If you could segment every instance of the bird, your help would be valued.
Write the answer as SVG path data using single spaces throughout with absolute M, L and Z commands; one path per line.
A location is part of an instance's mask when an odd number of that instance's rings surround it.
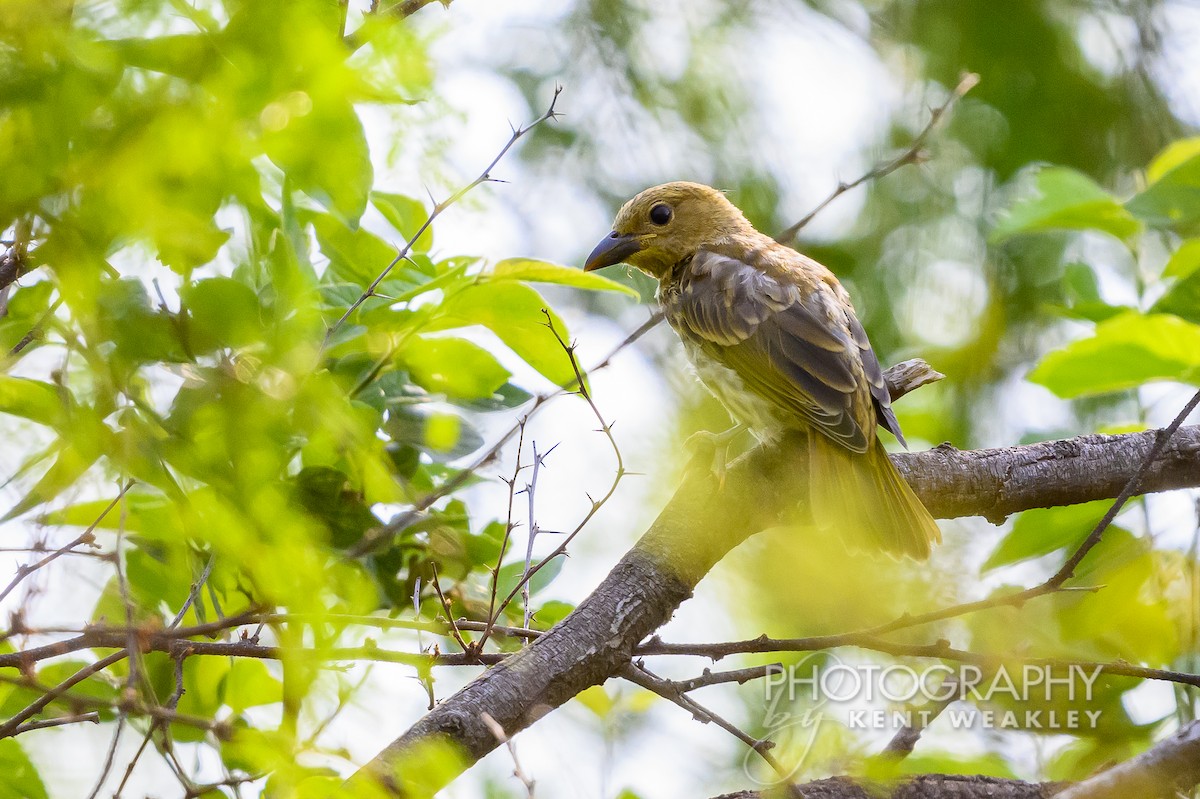
M 876 432 L 882 426 L 907 448 L 881 368 L 845 288 L 827 267 L 758 231 L 722 192 L 701 183 L 678 181 L 647 188 L 625 203 L 616 216 L 612 231 L 598 243 L 583 265 L 588 272 L 626 262 L 659 281 L 657 296 L 668 322 L 678 335 L 699 379 L 760 442 L 774 442 L 792 430 L 807 435 L 811 514 L 819 529 L 848 529 L 851 547 L 875 547 L 898 557 L 927 558 L 942 536 L 935 521 L 893 464 Z

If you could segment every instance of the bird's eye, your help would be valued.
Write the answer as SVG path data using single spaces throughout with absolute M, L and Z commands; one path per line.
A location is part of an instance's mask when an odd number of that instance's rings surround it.
M 673 213 L 671 207 L 665 204 L 660 203 L 652 207 L 649 213 L 649 217 L 652 222 L 657 225 L 665 225 L 671 220 Z

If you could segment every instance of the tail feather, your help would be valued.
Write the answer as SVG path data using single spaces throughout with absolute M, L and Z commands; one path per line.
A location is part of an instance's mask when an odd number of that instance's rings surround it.
M 940 530 L 930 514 L 891 462 L 881 442 L 877 441 L 867 453 L 853 453 L 814 430 L 809 436 L 811 496 L 811 510 L 818 527 L 848 532 L 851 540 L 869 547 L 879 547 L 894 555 L 924 559 L 929 556 L 932 545 L 941 542 Z

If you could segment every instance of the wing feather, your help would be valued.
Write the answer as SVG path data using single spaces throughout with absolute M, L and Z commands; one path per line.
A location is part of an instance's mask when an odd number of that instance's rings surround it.
M 797 282 L 780 280 L 736 258 L 702 250 L 695 255 L 676 288 L 662 297 L 671 323 L 709 355 L 735 371 L 749 387 L 791 415 L 797 416 L 849 450 L 864 453 L 873 442 L 873 429 L 867 431 L 858 420 L 873 410 L 885 428 L 898 433 L 899 427 L 891 413 L 882 372 L 859 322 L 845 309 L 825 284 L 819 283 L 805 292 Z M 869 396 L 859 386 L 864 377 L 870 388 Z M 861 407 L 866 401 L 876 408 Z

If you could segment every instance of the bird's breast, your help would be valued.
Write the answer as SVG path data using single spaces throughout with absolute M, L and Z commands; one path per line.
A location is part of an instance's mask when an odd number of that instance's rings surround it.
M 687 336 L 681 336 L 690 362 L 697 376 L 709 391 L 721 402 L 736 421 L 747 426 L 758 440 L 765 442 L 777 439 L 788 426 L 778 413 L 776 406 L 746 386 L 738 373 L 703 351 L 697 343 L 688 340 Z

